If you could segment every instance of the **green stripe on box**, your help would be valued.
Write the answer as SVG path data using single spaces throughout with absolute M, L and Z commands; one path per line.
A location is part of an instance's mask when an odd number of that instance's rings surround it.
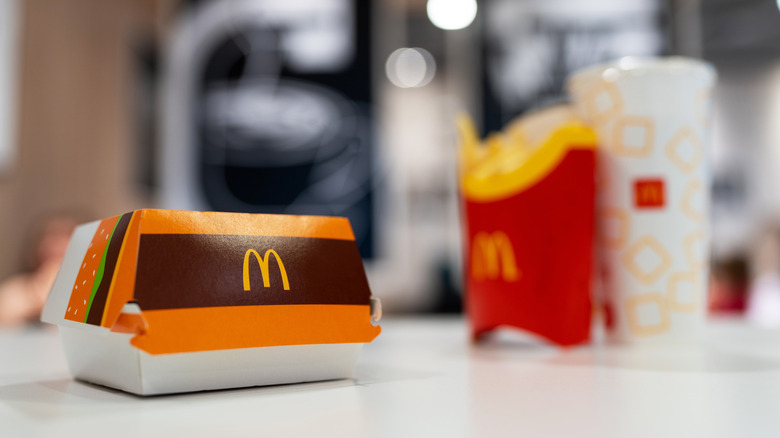
M 117 220 L 110 234 L 109 241 L 106 245 L 101 260 L 90 295 L 88 306 L 84 318 L 84 323 L 86 323 L 89 315 L 90 310 L 92 306 L 95 295 L 104 275 L 105 267 L 106 260 L 111 240 L 112 239 L 117 226 L 119 223 L 123 215 L 120 215 Z

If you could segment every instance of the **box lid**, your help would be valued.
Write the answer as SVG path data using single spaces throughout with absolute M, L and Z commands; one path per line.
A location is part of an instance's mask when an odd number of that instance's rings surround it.
M 328 217 L 152 210 L 136 211 L 80 226 L 75 231 L 43 313 L 42 321 L 88 330 L 136 333 L 131 342 L 144 351 L 155 354 L 266 346 L 329 343 L 370 342 L 381 330 L 372 323 L 371 294 L 351 227 L 346 218 Z

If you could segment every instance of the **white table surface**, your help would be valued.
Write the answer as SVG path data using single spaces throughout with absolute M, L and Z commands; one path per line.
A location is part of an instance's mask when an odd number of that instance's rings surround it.
M 104 437 L 329 436 L 435 437 L 439 436 L 650 437 L 729 437 L 780 436 L 780 330 L 755 329 L 737 320 L 711 321 L 702 345 L 659 348 L 589 347 L 561 350 L 533 342 L 527 338 L 505 336 L 478 347 L 468 345 L 465 325 L 460 318 L 414 318 L 383 320 L 383 334 L 363 351 L 354 380 L 348 380 L 143 398 L 71 380 L 68 373 L 56 330 L 39 328 L 0 332 L 0 436 Z

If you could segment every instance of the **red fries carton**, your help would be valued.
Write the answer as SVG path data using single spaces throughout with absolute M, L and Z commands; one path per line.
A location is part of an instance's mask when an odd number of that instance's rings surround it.
M 465 248 L 466 304 L 474 339 L 503 325 L 529 331 L 560 345 L 573 345 L 589 340 L 591 313 L 591 279 L 593 258 L 594 196 L 594 149 L 596 141 L 594 132 L 576 119 L 567 107 L 556 107 L 532 115 L 512 124 L 502 133 L 491 136 L 482 146 L 467 118 L 460 121 L 463 144 L 461 150 L 461 186 L 465 216 Z
M 71 372 L 76 378 L 142 395 L 321 380 L 351 377 L 362 344 L 372 341 L 381 332 L 372 316 L 380 313 L 378 302 L 372 298 L 350 223 L 344 218 L 153 210 L 140 210 L 77 227 L 43 312 L 42 321 L 58 325 Z

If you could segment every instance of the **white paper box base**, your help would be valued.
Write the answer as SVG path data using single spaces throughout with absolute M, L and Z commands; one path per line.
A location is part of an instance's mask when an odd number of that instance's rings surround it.
M 61 338 L 71 373 L 78 379 L 142 395 L 150 395 L 255 386 L 271 385 L 351 378 L 363 343 L 280 346 L 159 355 L 151 355 L 136 348 L 130 344 L 131 335 L 108 332 L 100 332 L 60 326 Z

